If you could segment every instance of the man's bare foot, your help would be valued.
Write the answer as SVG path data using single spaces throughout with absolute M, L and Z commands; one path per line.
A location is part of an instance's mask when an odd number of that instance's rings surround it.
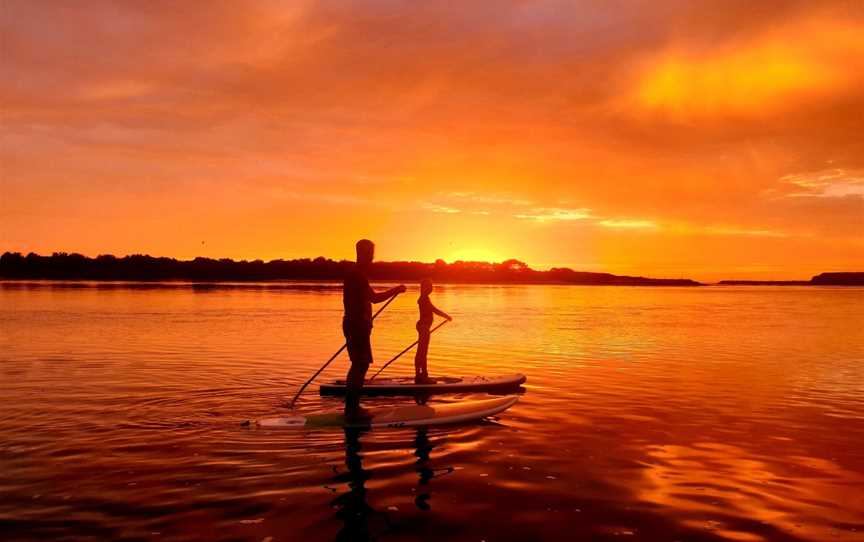
M 419 376 L 415 376 L 415 384 L 434 384 L 438 381 L 434 378 L 432 378 L 427 375 L 417 375 Z

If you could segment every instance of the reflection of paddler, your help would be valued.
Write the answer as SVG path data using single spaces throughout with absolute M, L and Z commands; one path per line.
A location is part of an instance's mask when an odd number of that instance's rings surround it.
M 389 528 L 389 520 L 386 513 L 377 512 L 367 503 L 365 482 L 371 477 L 371 472 L 363 469 L 360 451 L 362 447 L 359 438 L 363 430 L 345 428 L 345 463 L 347 471 L 334 477 L 334 481 L 348 484 L 349 492 L 340 495 L 331 501 L 331 506 L 337 508 L 336 517 L 343 521 L 344 525 L 337 534 L 336 541 L 363 541 L 375 539 L 379 536 L 370 533 L 369 518 L 376 514 L 382 515 L 386 524 Z
M 435 477 L 452 473 L 455 470 L 451 467 L 435 470 L 429 467 L 430 455 L 434 446 L 428 438 L 428 429 L 424 428 L 419 428 L 416 433 L 415 442 L 415 450 L 414 455 L 418 458 L 415 464 L 415 470 L 418 474 L 418 493 L 415 499 L 415 504 L 419 510 L 427 511 L 432 509 L 428 502 L 431 497 L 429 491 L 424 491 L 430 480 Z
M 418 458 L 415 464 L 415 469 L 418 474 L 418 486 L 426 486 L 430 480 L 434 477 L 434 471 L 428 467 L 431 451 L 434 447 L 428 439 L 427 429 L 423 428 L 417 430 L 415 441 L 415 451 L 414 455 Z M 430 496 L 428 492 L 421 492 L 418 487 L 418 493 L 414 500 L 417 508 L 426 511 L 432 509 L 428 503 Z

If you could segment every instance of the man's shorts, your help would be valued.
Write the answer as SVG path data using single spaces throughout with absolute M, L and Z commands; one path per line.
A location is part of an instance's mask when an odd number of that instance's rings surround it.
M 343 324 L 343 333 L 346 340 L 348 353 L 352 364 L 363 365 L 370 365 L 372 362 L 371 335 L 371 329 L 352 328 Z

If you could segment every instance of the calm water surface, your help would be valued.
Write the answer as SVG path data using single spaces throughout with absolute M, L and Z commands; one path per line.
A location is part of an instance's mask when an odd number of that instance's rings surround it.
M 663 288 L 520 286 L 440 286 L 433 299 L 456 319 L 433 336 L 430 358 L 431 374 L 525 373 L 529 378 L 519 404 L 490 422 L 444 428 L 383 430 L 347 434 L 341 430 L 254 430 L 239 426 L 246 419 L 290 413 L 283 405 L 302 382 L 340 346 L 341 292 L 328 286 L 227 288 L 26 285 L 2 282 L 0 291 L 0 538 L 7 540 L 365 540 L 611 540 L 862 541 L 864 533 L 864 289 L 723 287 Z M 389 306 L 376 323 L 374 346 L 379 365 L 415 339 L 416 287 Z M 296 410 L 316 413 L 341 407 L 338 398 L 321 398 L 311 386 Z M 392 375 L 411 373 L 411 357 L 394 363 Z M 348 361 L 341 357 L 324 376 L 342 377 Z M 405 398 L 367 400 L 367 407 L 409 402 Z M 459 401 L 467 396 L 444 396 L 432 401 Z

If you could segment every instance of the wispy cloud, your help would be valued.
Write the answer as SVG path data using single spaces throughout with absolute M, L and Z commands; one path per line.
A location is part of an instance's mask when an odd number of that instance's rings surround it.
M 333 205 L 340 205 L 353 206 L 364 205 L 385 206 L 380 203 L 365 197 L 353 195 L 329 194 L 298 191 L 289 191 L 278 189 L 268 191 L 269 197 L 293 199 L 305 201 L 311 201 Z
M 426 210 L 437 213 L 452 214 L 461 213 L 480 216 L 489 216 L 495 214 L 511 215 L 515 210 L 530 206 L 533 202 L 510 193 L 500 193 L 484 194 L 467 191 L 453 191 L 439 193 L 428 201 L 421 203 L 421 207 Z
M 600 225 L 605 227 L 612 228 L 639 229 L 650 229 L 659 227 L 656 223 L 650 220 L 613 219 L 608 219 L 599 221 Z
M 567 201 L 558 201 L 556 206 L 536 206 L 532 200 L 511 194 L 483 194 L 475 192 L 454 191 L 438 194 L 434 200 L 423 203 L 422 207 L 428 211 L 447 214 L 455 214 L 460 213 L 483 216 L 499 214 L 522 220 L 546 223 L 582 222 L 603 227 L 623 230 L 658 229 L 659 225 L 654 220 L 631 218 L 619 218 L 594 214 L 593 210 L 587 207 L 570 207 Z
M 533 201 L 510 194 L 479 194 L 475 192 L 466 192 L 454 191 L 441 194 L 444 197 L 450 199 L 477 203 L 517 207 L 522 206 L 529 206 L 533 204 Z
M 529 219 L 542 222 L 551 221 L 570 221 L 583 220 L 592 218 L 591 210 L 586 208 L 541 208 L 533 208 L 530 212 L 515 214 L 515 217 L 521 219 Z
M 451 214 L 455 214 L 460 213 L 463 211 L 457 208 L 441 205 L 429 203 L 425 203 L 421 206 L 427 210 L 436 213 Z
M 781 182 L 794 187 L 794 191 L 784 193 L 785 197 L 843 198 L 852 196 L 864 197 L 864 170 L 851 170 L 840 168 L 835 168 L 818 171 L 787 175 L 780 178 Z
M 740 236 L 780 238 L 790 237 L 790 234 L 781 231 L 766 229 L 753 229 L 729 227 L 707 227 L 704 231 L 711 234 L 718 235 Z

